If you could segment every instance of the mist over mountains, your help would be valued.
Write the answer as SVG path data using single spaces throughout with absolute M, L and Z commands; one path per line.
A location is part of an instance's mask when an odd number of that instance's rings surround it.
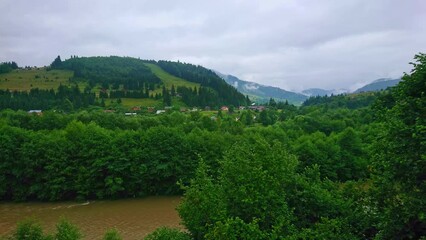
M 287 101 L 293 104 L 298 105 L 307 99 L 312 96 L 326 96 L 350 93 L 356 93 L 374 91 L 379 91 L 397 85 L 402 79 L 380 78 L 354 91 L 351 91 L 347 89 L 333 89 L 311 88 L 301 91 L 300 93 L 286 90 L 276 87 L 264 85 L 239 79 L 238 77 L 231 75 L 221 73 L 215 70 L 215 73 L 223 79 L 230 85 L 236 88 L 240 92 L 250 97 L 254 102 L 267 102 L 271 98 L 280 101 Z

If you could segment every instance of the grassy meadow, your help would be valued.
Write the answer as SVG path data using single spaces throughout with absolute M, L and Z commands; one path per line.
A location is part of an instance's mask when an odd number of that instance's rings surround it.
M 69 85 L 69 80 L 73 75 L 73 71 L 63 70 L 54 70 L 48 71 L 44 68 L 35 68 L 33 69 L 20 69 L 14 70 L 10 73 L 0 74 L 0 89 L 8 89 L 12 91 L 28 91 L 33 88 L 46 89 L 52 89 L 56 90 L 60 84 L 65 85 Z

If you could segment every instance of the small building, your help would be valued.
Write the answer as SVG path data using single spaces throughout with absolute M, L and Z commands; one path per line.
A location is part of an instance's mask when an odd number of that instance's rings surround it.
M 129 112 L 128 112 L 124 114 L 126 115 L 124 116 L 133 116 L 137 115 L 137 113 Z
M 133 111 L 141 111 L 141 108 L 137 106 L 135 106 L 130 109 Z
M 29 109 L 28 114 L 40 115 L 38 116 L 42 115 L 42 110 L 30 110 Z
M 157 115 L 160 114 L 167 112 L 164 110 L 157 110 L 156 113 Z
M 240 105 L 239 110 L 245 110 L 247 108 L 243 106 L 241 106 Z
M 265 110 L 265 106 L 249 106 L 249 108 L 250 110 L 261 111 Z
M 222 111 L 229 111 L 229 108 L 227 106 L 223 106 L 219 109 Z
M 147 107 L 147 110 L 149 113 L 153 113 L 155 111 L 155 107 Z

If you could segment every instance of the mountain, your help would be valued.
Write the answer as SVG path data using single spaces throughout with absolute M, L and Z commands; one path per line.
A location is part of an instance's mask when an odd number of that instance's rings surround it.
M 299 105 L 308 98 L 307 96 L 295 92 L 287 91 L 277 87 L 268 86 L 259 84 L 252 82 L 242 80 L 234 76 L 230 75 L 223 74 L 216 71 L 216 74 L 222 78 L 230 85 L 236 88 L 240 92 L 244 94 L 249 96 L 253 101 L 260 102 L 267 102 L 271 97 L 278 101 L 287 101 L 292 104 Z
M 387 78 L 384 78 L 373 81 L 373 82 L 362 87 L 354 91 L 354 93 L 366 92 L 373 91 L 378 91 L 383 90 L 389 87 L 392 87 L 398 84 L 401 80 L 402 79 L 393 79 Z
M 375 91 L 379 91 L 396 85 L 402 80 L 400 79 L 381 78 L 374 81 L 352 92 L 348 90 L 344 89 L 337 89 L 329 90 L 318 88 L 312 88 L 304 90 L 301 93 L 309 97 L 313 96 L 326 96 L 326 95 L 330 96 L 331 94 L 335 95 L 347 93 L 357 93 Z
M 346 89 L 335 89 L 329 90 L 318 88 L 311 88 L 309 89 L 303 90 L 301 93 L 305 95 L 310 97 L 313 96 L 324 96 L 328 95 L 329 96 L 333 94 L 333 95 L 337 95 L 347 93 L 351 92 L 350 91 Z

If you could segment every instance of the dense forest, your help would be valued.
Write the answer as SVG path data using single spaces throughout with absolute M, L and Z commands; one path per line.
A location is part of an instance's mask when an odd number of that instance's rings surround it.
M 148 67 L 146 67 L 142 61 L 138 59 L 127 57 L 117 57 L 113 56 L 109 57 L 72 57 L 62 62 L 59 56 L 51 63 L 51 69 L 65 69 L 74 71 L 74 75 L 73 80 L 77 81 L 80 79 L 88 80 L 90 86 L 94 86 L 98 84 L 107 89 L 111 86 L 112 89 L 118 89 L 121 85 L 123 89 L 130 90 L 140 90 L 148 86 L 154 88 L 150 86 L 161 83 L 160 79 L 154 75 Z
M 132 117 L 90 109 L 65 113 L 46 111 L 40 116 L 21 111 L 0 110 L 0 199 L 20 201 L 33 200 L 54 201 L 59 200 L 120 198 L 183 194 L 183 200 L 178 210 L 187 232 L 163 228 L 150 235 L 148 239 L 419 239 L 426 234 L 426 54 L 420 54 L 415 57 L 414 69 L 395 87 L 376 94 L 341 95 L 312 98 L 299 107 L 271 100 L 264 111 L 244 109 L 212 113 L 197 112 L 183 113 L 174 111 L 161 115 L 140 115 Z M 209 83 L 201 82 L 201 86 L 210 87 Z M 184 73 L 173 73 L 189 79 Z
M 96 101 L 96 95 L 88 90 L 81 92 L 77 85 L 70 87 L 60 85 L 55 93 L 54 89 L 48 90 L 44 90 L 36 88 L 31 89 L 29 92 L 18 91 L 0 90 L 0 109 L 26 110 L 37 109 L 54 109 L 68 112 L 96 105 L 101 105 L 101 102 Z
M 249 104 L 249 100 L 246 98 L 233 87 L 226 83 L 223 79 L 216 75 L 213 71 L 200 66 L 189 64 L 177 62 L 165 61 L 158 61 L 158 65 L 163 69 L 169 73 L 187 80 L 193 82 L 200 83 L 206 95 L 205 99 L 201 98 L 198 100 L 203 103 L 204 101 L 206 105 L 217 106 L 224 105 L 228 104 L 236 106 L 244 106 Z M 211 91 L 207 89 L 211 89 L 215 90 L 215 93 Z

